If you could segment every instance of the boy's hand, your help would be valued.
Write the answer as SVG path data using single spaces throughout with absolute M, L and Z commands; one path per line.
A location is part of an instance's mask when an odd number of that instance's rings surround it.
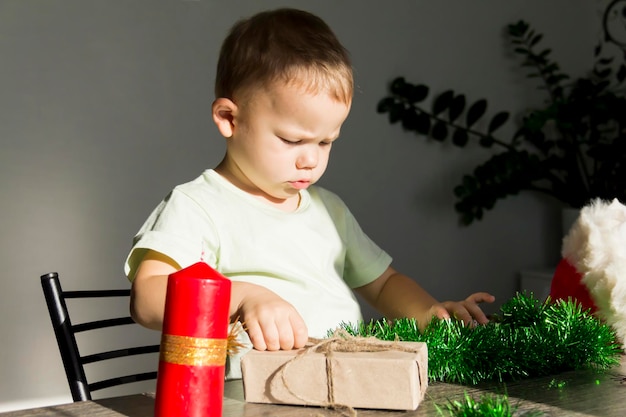
M 479 306 L 479 304 L 484 302 L 491 303 L 496 300 L 494 296 L 485 292 L 479 292 L 469 295 L 465 300 L 456 302 L 452 301 L 448 301 L 434 304 L 430 309 L 431 314 L 441 319 L 448 319 L 452 317 L 463 322 L 467 325 L 480 324 L 487 324 L 489 320 Z
M 246 329 L 254 348 L 258 350 L 288 350 L 303 347 L 308 339 L 308 330 L 302 318 L 292 305 L 271 291 L 259 286 L 251 284 L 239 283 L 245 286 L 245 294 L 241 298 L 235 314 L 244 325 Z
M 390 266 L 384 273 L 375 280 L 364 286 L 356 288 L 356 292 L 388 318 L 414 317 L 417 321 L 420 329 L 423 330 L 429 324 L 433 317 L 444 319 L 453 317 L 470 325 L 474 325 L 474 319 L 477 323 L 485 324 L 489 321 L 478 305 L 483 302 L 492 303 L 496 298 L 487 292 L 478 292 L 471 295 L 462 301 L 457 302 L 449 301 L 440 303 L 412 279 L 398 272 Z

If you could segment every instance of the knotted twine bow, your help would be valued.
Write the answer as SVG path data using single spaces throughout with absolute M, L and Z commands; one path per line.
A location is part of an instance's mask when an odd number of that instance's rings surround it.
M 305 348 L 295 356 L 280 367 L 274 377 L 280 377 L 283 384 L 289 393 L 298 399 L 306 403 L 336 410 L 346 417 L 357 417 L 357 411 L 352 407 L 348 405 L 336 403 L 334 396 L 333 352 L 378 352 L 394 350 L 413 353 L 420 350 L 417 348 L 412 348 L 405 345 L 401 345 L 397 339 L 392 342 L 385 342 L 373 337 L 361 337 L 353 336 L 342 329 L 338 329 L 333 333 L 332 337 L 325 339 L 321 339 L 309 338 L 309 342 Z M 287 371 L 293 364 L 311 353 L 323 353 L 325 357 L 326 375 L 328 396 L 327 401 L 320 401 L 303 396 L 293 391 L 290 386 L 287 380 Z

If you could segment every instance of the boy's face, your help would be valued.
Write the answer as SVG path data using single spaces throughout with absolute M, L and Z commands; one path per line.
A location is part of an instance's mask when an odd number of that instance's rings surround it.
M 243 105 L 238 105 L 232 114 L 232 135 L 227 140 L 226 164 L 222 164 L 227 178 L 246 191 L 279 206 L 292 209 L 297 204 L 299 190 L 304 189 L 319 180 L 326 169 L 333 141 L 337 139 L 342 125 L 349 113 L 350 105 L 333 100 L 327 93 L 313 94 L 307 93 L 301 87 L 279 83 L 275 83 L 269 88 L 257 90 Z

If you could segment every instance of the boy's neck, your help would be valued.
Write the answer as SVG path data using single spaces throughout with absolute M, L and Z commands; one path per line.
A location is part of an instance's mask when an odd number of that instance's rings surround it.
M 266 194 L 258 190 L 253 186 L 241 180 L 238 176 L 233 173 L 233 169 L 229 166 L 233 165 L 227 161 L 225 157 L 213 170 L 234 186 L 266 204 L 277 208 L 282 211 L 289 212 L 297 210 L 301 203 L 302 197 L 300 192 L 292 198 L 282 199 L 269 198 Z

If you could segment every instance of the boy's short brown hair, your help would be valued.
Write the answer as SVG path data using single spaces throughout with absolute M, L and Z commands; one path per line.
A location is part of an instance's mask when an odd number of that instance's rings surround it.
M 260 13 L 236 23 L 222 44 L 217 69 L 215 88 L 216 97 L 224 97 L 235 101 L 237 96 L 244 95 L 252 89 L 266 87 L 273 82 L 282 81 L 302 86 L 306 91 L 314 93 L 324 91 L 332 95 L 336 100 L 346 103 L 351 101 L 353 93 L 353 74 L 349 55 L 330 28 L 322 19 L 308 12 L 285 8 Z

